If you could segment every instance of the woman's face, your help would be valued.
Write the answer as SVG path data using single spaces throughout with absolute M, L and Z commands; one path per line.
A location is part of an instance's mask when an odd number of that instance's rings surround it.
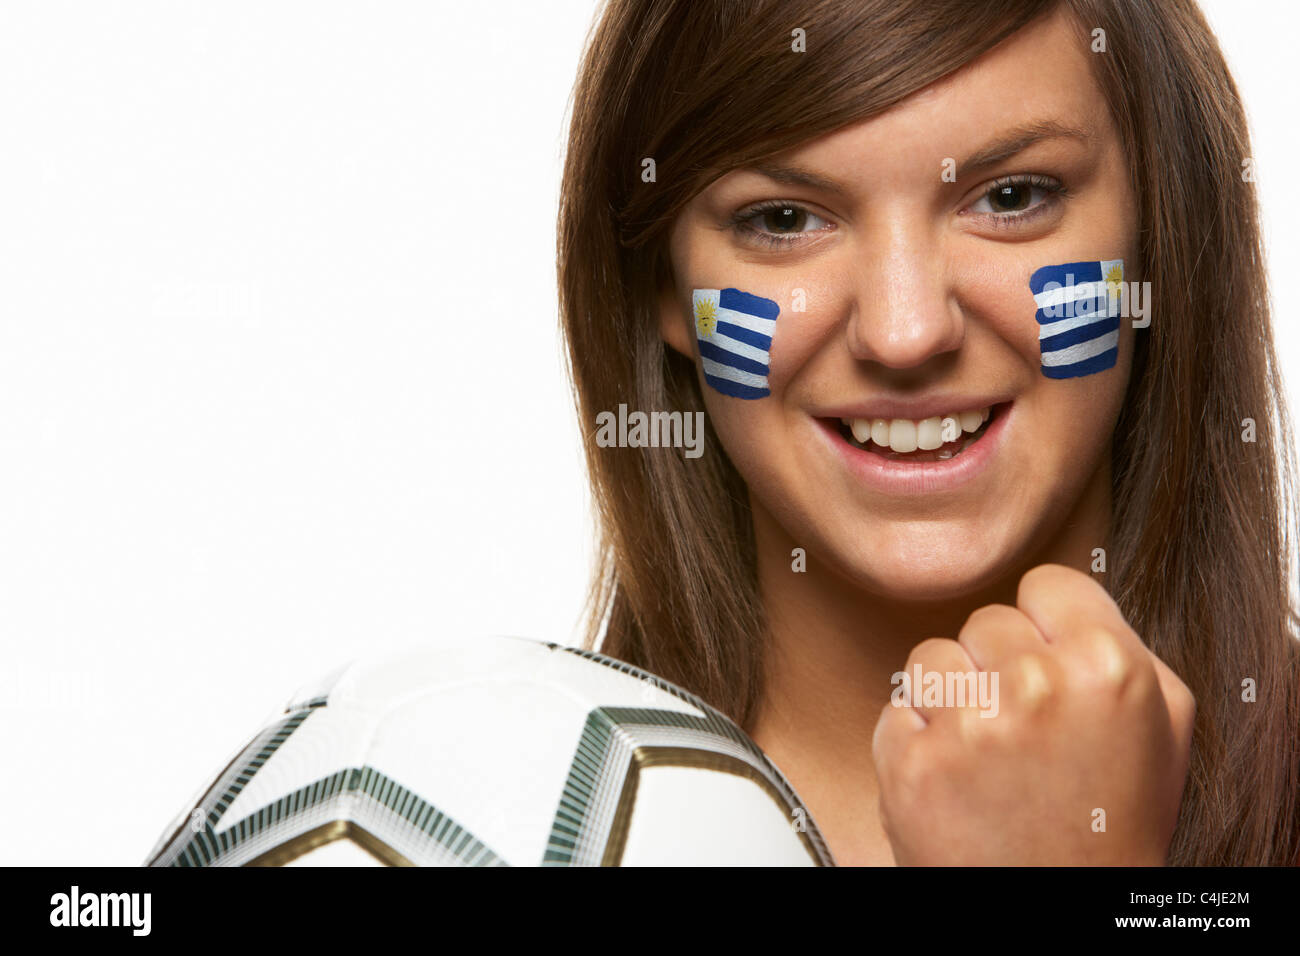
M 869 591 L 902 599 L 930 600 L 961 595 L 996 583 L 1063 532 L 1087 493 L 1108 486 L 1108 447 L 1127 383 L 1134 333 L 1129 319 L 1120 320 L 1118 361 L 1107 370 L 1062 379 L 1044 375 L 1030 274 L 1047 265 L 1124 259 L 1127 281 L 1136 278 L 1135 215 L 1121 144 L 1091 70 L 1092 53 L 1062 16 L 1029 25 L 992 52 L 885 113 L 825 136 L 755 169 L 733 170 L 696 196 L 675 222 L 670 241 L 675 284 L 661 302 L 662 336 L 676 350 L 699 360 L 692 290 L 735 288 L 776 302 L 780 310 L 771 344 L 766 398 L 742 399 L 723 394 L 701 381 L 711 419 L 732 461 L 747 481 L 758 522 L 768 519 L 793 542 Z M 909 422 L 932 435 L 936 417 L 950 438 L 953 421 L 978 428 L 935 450 L 910 452 Z M 843 420 L 858 420 L 859 442 Z

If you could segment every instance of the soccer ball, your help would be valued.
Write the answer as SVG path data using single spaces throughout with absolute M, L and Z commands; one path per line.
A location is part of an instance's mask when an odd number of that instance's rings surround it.
M 512 638 L 483 638 L 348 666 L 303 691 L 222 770 L 200 798 L 178 816 L 148 857 L 149 866 L 274 865 L 830 865 L 831 857 L 813 820 L 780 772 L 735 724 L 703 701 L 653 675 L 599 654 L 558 645 Z

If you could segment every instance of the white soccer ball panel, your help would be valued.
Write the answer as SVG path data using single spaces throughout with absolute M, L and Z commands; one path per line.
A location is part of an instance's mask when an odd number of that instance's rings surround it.
M 731 774 L 691 767 L 653 766 L 640 771 L 635 807 L 621 864 L 627 866 L 814 866 L 794 827 L 795 817 L 788 817 L 766 792 L 749 780 Z

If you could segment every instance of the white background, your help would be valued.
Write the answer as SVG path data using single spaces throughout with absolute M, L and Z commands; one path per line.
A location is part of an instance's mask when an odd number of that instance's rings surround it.
M 178 2 L 5 2 L 0 12 L 0 754 L 6 831 L 0 863 L 136 865 L 196 789 L 299 687 L 355 656 L 468 633 L 511 633 L 575 644 L 591 551 L 584 470 L 560 352 L 554 281 L 554 222 L 568 99 L 595 2 L 396 3 Z M 1251 110 L 1274 279 L 1291 278 L 1300 242 L 1300 186 L 1292 166 L 1300 147 L 1289 98 L 1298 18 L 1290 4 L 1217 0 L 1206 4 Z M 1300 381 L 1300 338 L 1291 301 L 1279 299 L 1276 318 L 1292 388 Z

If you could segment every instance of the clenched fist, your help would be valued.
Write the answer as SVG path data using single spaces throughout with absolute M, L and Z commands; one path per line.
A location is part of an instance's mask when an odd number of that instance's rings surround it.
M 998 690 L 994 709 L 968 697 L 961 707 L 913 687 L 909 706 L 886 705 L 873 735 L 873 752 L 879 784 L 881 820 L 899 865 L 1164 865 L 1177 820 L 1189 759 L 1196 700 L 1181 680 L 1143 644 L 1104 589 L 1085 574 L 1059 565 L 1042 565 L 1023 575 L 1014 607 L 992 604 L 970 615 L 956 641 L 934 638 L 916 645 L 907 662 L 907 674 L 988 672 L 984 686 Z

